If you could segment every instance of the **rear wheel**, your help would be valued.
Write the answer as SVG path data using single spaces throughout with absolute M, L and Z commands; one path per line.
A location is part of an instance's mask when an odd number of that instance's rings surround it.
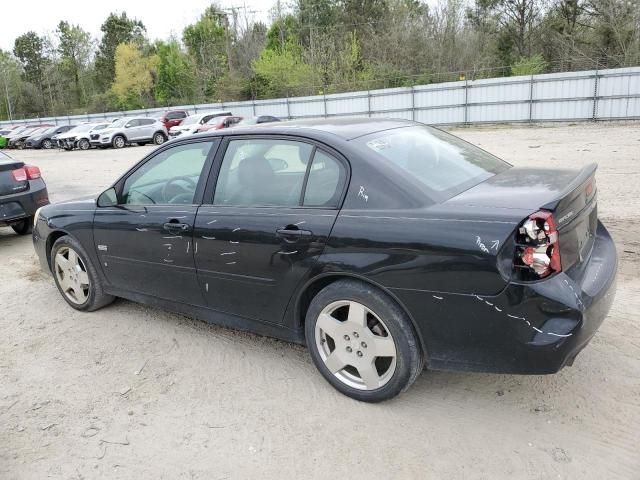
M 328 286 L 318 293 L 311 303 L 306 315 L 305 332 L 308 346 L 314 363 L 325 378 L 341 393 L 361 401 L 378 402 L 392 398 L 408 388 L 415 381 L 423 366 L 422 353 L 411 322 L 399 306 L 383 292 L 367 284 L 352 280 L 341 280 Z
M 112 144 L 113 148 L 117 148 L 117 149 L 125 147 L 126 143 L 126 142 L 125 138 L 121 135 L 117 135 L 112 139 Z
M 26 235 L 31 233 L 33 225 L 34 218 L 35 217 L 31 216 L 11 225 L 14 232 L 20 235 Z
M 81 139 L 78 143 L 78 148 L 82 150 L 87 150 L 90 148 L 90 144 L 89 140 L 85 139 Z
M 58 289 L 67 303 L 76 310 L 91 311 L 96 310 L 112 302 L 114 297 L 104 293 L 101 280 L 83 248 L 75 239 L 69 236 L 63 236 L 54 243 L 51 252 L 51 269 Z

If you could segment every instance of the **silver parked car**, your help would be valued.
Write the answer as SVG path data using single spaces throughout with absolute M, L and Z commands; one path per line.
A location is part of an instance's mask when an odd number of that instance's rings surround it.
M 168 134 L 164 124 L 156 119 L 143 117 L 132 117 L 130 118 L 123 118 L 114 122 L 107 128 L 100 131 L 99 139 L 92 139 L 93 144 L 99 146 L 111 146 L 114 148 L 122 148 L 128 144 L 136 143 L 142 145 L 152 142 L 157 145 L 164 143 L 168 139 Z

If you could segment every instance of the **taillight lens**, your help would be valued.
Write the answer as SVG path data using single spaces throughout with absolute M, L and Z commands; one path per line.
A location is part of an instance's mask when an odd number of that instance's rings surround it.
M 41 173 L 38 167 L 26 165 L 26 166 L 13 170 L 12 173 L 14 180 L 19 182 L 41 178 Z
M 559 234 L 551 211 L 542 210 L 529 216 L 518 229 L 516 242 L 517 246 L 514 261 L 514 265 L 521 274 L 520 277 L 525 280 L 533 280 L 546 277 L 553 273 L 562 271 L 559 244 Z
M 26 171 L 28 179 L 32 180 L 36 179 L 41 178 L 41 173 L 38 167 L 26 165 L 24 168 Z

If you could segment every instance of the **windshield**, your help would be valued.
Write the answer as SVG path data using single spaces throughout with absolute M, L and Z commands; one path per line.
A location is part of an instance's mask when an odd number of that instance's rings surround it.
M 244 125 L 256 125 L 257 123 L 258 117 L 254 117 L 252 118 L 246 118 L 242 120 L 238 123 L 239 126 Z
M 110 124 L 110 127 L 115 128 L 119 128 L 124 126 L 130 119 L 131 118 L 122 118 L 115 121 Z
M 110 124 L 98 124 L 100 125 L 95 125 L 92 130 L 102 130 L 110 126 Z
M 86 132 L 90 130 L 94 127 L 94 124 L 82 124 L 84 125 L 79 125 L 68 131 L 68 133 L 79 133 Z
M 380 160 L 389 162 L 422 184 L 435 201 L 443 201 L 450 198 L 498 173 L 510 168 L 509 164 L 459 138 L 432 127 L 424 126 L 415 126 L 384 131 L 358 138 L 354 141 L 362 145 L 375 154 Z
M 198 123 L 201 117 L 202 116 L 197 115 L 193 115 L 193 116 L 186 117 L 182 122 L 181 125 L 189 125 L 193 124 Z

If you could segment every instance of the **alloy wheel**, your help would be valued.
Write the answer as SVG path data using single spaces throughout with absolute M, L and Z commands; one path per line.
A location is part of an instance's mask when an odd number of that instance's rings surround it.
M 82 150 L 86 150 L 90 148 L 90 144 L 88 140 L 84 139 L 82 139 L 81 141 L 80 139 L 79 148 Z
M 123 148 L 125 145 L 125 141 L 123 137 L 119 136 L 117 137 L 116 138 L 114 142 L 116 147 L 117 148 Z
M 165 138 L 162 134 L 158 133 L 159 134 L 156 134 L 154 138 L 154 142 L 156 145 L 160 145 L 164 143 L 165 139 Z
M 68 300 L 77 305 L 82 305 L 87 301 L 91 287 L 86 267 L 77 253 L 72 248 L 66 247 L 62 247 L 57 252 L 54 258 L 54 271 L 61 290 Z
M 42 143 L 42 147 L 45 149 L 50 149 L 52 148 L 52 144 L 51 140 L 47 139 L 45 139 Z
M 327 369 L 344 384 L 359 390 L 375 390 L 385 385 L 393 376 L 396 366 L 397 352 L 394 340 L 384 322 L 372 310 L 357 302 L 345 300 L 331 303 L 324 308 L 318 317 L 315 328 L 316 347 Z

